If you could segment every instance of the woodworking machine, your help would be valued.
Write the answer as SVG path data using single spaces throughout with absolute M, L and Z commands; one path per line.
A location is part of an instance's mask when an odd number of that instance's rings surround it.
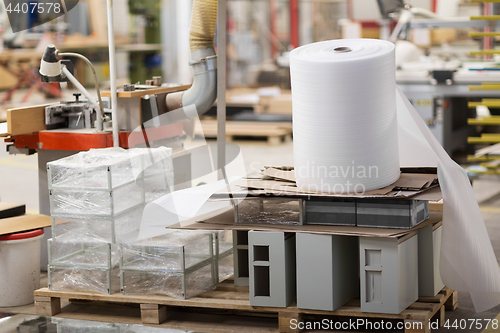
M 94 148 L 103 148 L 117 146 L 124 148 L 165 146 L 173 148 L 174 156 L 174 166 L 175 190 L 191 185 L 191 159 L 190 152 L 183 149 L 184 128 L 188 121 L 206 112 L 213 104 L 217 95 L 217 56 L 213 44 L 218 11 L 218 0 L 193 0 L 190 36 L 191 59 L 190 63 L 194 73 L 193 85 L 164 85 L 147 89 L 118 89 L 116 96 L 116 106 L 110 105 L 115 97 L 111 92 L 99 93 L 99 84 L 95 78 L 95 84 L 98 94 L 97 102 L 74 77 L 69 68 L 59 57 L 63 55 L 51 45 L 44 51 L 40 72 L 44 82 L 60 82 L 67 79 L 88 99 L 80 99 L 80 95 L 75 95 L 75 101 L 7 110 L 8 136 L 5 141 L 11 143 L 8 147 L 9 153 L 38 154 L 40 214 L 50 215 L 46 163 L 51 161 Z M 93 68 L 92 64 L 83 56 L 73 53 L 64 53 L 68 57 L 79 57 Z M 225 86 L 219 90 L 221 106 L 225 95 Z M 218 158 L 218 163 L 225 160 L 225 148 L 221 148 L 222 154 Z M 221 111 L 221 123 L 225 124 L 225 111 Z M 225 13 L 225 1 L 221 1 L 223 6 L 219 9 Z M 42 257 L 42 268 L 46 270 L 46 265 Z M 50 237 L 50 230 L 46 230 L 46 237 Z M 113 113 L 108 112 L 109 107 L 113 107 Z M 225 51 L 225 44 L 218 49 Z M 222 31 L 225 37 L 225 26 Z M 47 252 L 42 248 L 42 254 Z

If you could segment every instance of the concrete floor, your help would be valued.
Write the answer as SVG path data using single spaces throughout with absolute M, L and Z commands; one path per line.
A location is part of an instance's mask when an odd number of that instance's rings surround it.
M 6 145 L 0 138 L 0 200 L 6 202 L 25 203 L 27 208 L 27 213 L 38 213 L 38 186 L 37 155 L 26 156 L 22 155 L 9 155 L 6 151 Z M 473 186 L 497 259 L 500 264 L 500 177 L 488 176 L 474 181 Z M 285 143 L 278 146 L 269 146 L 266 142 L 256 141 L 250 141 L 236 142 L 241 148 L 247 169 L 257 170 L 266 165 L 293 165 L 293 148 L 292 143 Z M 499 318 L 500 306 L 485 312 L 477 314 L 474 312 L 468 293 L 459 293 L 459 308 L 455 311 L 446 313 L 448 319 Z M 450 332 L 455 331 L 442 328 L 434 332 Z M 464 330 L 468 332 L 481 332 L 481 330 Z M 68 91 L 65 95 L 70 96 L 72 92 Z

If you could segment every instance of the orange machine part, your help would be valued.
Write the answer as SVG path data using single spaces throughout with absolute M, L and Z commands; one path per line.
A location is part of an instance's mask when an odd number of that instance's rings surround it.
M 6 142 L 13 142 L 14 146 L 19 149 L 29 148 L 31 149 L 81 151 L 86 151 L 95 148 L 104 148 L 113 146 L 112 132 L 96 133 L 80 133 L 64 132 L 47 130 L 29 134 L 18 135 L 5 139 Z M 143 143 L 156 141 L 157 140 L 181 136 L 183 132 L 183 125 L 180 123 L 139 131 L 128 132 L 126 131 L 120 131 L 119 135 L 120 147 L 125 148 L 131 148 Z

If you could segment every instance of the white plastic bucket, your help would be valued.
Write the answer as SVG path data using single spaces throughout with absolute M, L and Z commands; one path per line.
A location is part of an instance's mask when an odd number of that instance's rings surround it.
M 40 287 L 40 263 L 41 241 L 43 237 L 43 228 L 31 231 L 0 236 L 0 307 L 7 307 L 24 305 L 29 304 L 34 302 L 34 298 L 33 291 Z

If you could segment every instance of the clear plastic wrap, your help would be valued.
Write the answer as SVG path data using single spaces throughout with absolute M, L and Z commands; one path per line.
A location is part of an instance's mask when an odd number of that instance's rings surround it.
M 132 182 L 109 192 L 107 191 L 82 190 L 78 189 L 53 189 L 49 191 L 49 196 L 51 208 L 51 215 L 57 217 L 75 216 L 90 217 L 114 217 L 133 207 L 138 207 L 144 203 L 144 190 L 140 182 Z
M 121 329 L 120 333 L 192 333 L 192 331 L 181 330 L 164 328 L 165 327 L 155 327 L 136 325 L 121 325 L 120 329 Z
M 140 225 L 144 204 L 138 207 L 124 212 L 115 217 L 85 218 L 72 217 L 63 219 L 52 218 L 52 234 L 54 238 L 69 232 L 86 237 L 100 239 L 107 242 L 114 243 L 120 242 L 121 240 L 128 239 L 137 235 Z
M 173 183 L 173 175 L 172 152 L 171 148 L 162 147 L 158 148 L 136 148 L 127 150 L 118 148 L 93 149 L 51 162 L 47 163 L 49 182 L 49 189 L 71 189 L 76 188 L 92 190 L 112 190 L 125 184 L 136 180 L 143 172 L 146 174 L 163 171 L 168 179 L 169 184 Z
M 211 232 L 192 230 L 173 230 L 167 234 L 155 238 L 129 243 L 120 243 L 121 261 L 121 269 L 149 270 L 181 270 L 184 266 L 185 270 L 203 261 L 212 259 L 213 253 L 213 236 Z
M 123 288 L 122 294 L 140 294 L 165 295 L 184 299 L 196 296 L 204 292 L 215 289 L 212 265 L 208 264 L 192 272 L 184 274 L 180 272 L 162 271 L 148 271 L 122 270 Z M 183 290 L 183 279 L 185 279 L 184 286 Z
M 215 237 L 214 240 L 214 252 L 217 256 L 218 282 L 221 282 L 234 275 L 233 252 L 233 247 L 232 230 L 219 230 L 217 231 L 213 231 Z
M 84 320 L 80 320 L 61 318 L 52 317 L 51 319 L 53 324 L 56 324 L 57 328 L 57 333 L 93 333 L 97 332 L 102 333 L 118 333 L 123 332 L 123 327 L 126 325 L 123 325 L 112 323 L 97 322 Z
M 126 150 L 118 148 L 97 149 L 79 153 L 47 164 L 49 189 L 52 216 L 59 217 L 78 216 L 113 217 L 131 208 L 151 201 L 170 192 L 170 188 L 173 184 L 174 180 L 171 148 L 161 147 L 159 148 L 139 148 Z
M 107 294 L 111 294 L 118 291 L 120 286 L 119 266 L 112 269 L 91 269 L 72 267 L 74 268 L 66 268 L 49 265 L 48 269 L 49 287 L 50 290 L 70 290 L 90 292 L 95 292 Z
M 248 197 L 244 200 L 239 202 L 235 209 L 235 215 L 236 223 L 261 223 L 274 224 L 297 225 L 302 224 L 302 220 L 301 216 L 302 212 L 301 205 L 302 201 L 300 199 L 280 198 L 270 198 L 270 199 L 259 197 Z
M 103 241 L 103 240 L 87 237 L 86 236 L 70 232 L 48 240 L 49 262 L 49 266 L 88 268 L 92 269 L 97 268 L 111 268 L 118 265 L 120 256 L 118 248 L 118 245 Z
M 53 317 L 50 319 L 52 324 L 56 325 L 57 329 L 57 333 L 187 333 L 192 331 L 190 331 L 171 329 L 160 327 L 153 327 L 149 326 L 111 323 L 97 322 L 93 321 L 72 319 Z
M 145 199 L 146 203 L 153 201 L 171 192 L 170 190 L 174 185 L 174 174 L 173 170 L 172 157 L 167 158 L 157 159 L 156 163 L 152 163 L 144 169 L 143 180 L 144 178 Z M 151 156 L 147 155 L 143 157 L 146 159 Z M 143 164 L 148 165 L 147 161 Z
M 207 231 L 183 230 L 171 230 L 166 234 L 155 238 L 138 241 L 131 243 L 124 243 L 120 244 L 121 259 L 120 263 L 122 283 L 122 294 L 154 294 L 167 295 L 180 298 L 186 298 L 194 296 L 204 291 L 213 289 L 215 282 L 214 237 L 213 232 Z
M 231 250 L 231 254 L 227 256 L 218 259 L 218 276 L 219 282 L 226 280 L 234 275 L 234 267 L 233 254 Z

